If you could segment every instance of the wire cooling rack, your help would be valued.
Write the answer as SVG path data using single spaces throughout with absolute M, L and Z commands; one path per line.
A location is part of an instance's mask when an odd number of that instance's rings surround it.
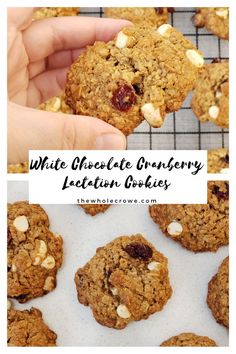
M 165 122 L 161 128 L 156 129 L 151 127 L 144 121 L 128 138 L 128 149 L 141 149 L 160 150 L 171 149 L 186 150 L 190 149 L 197 150 L 206 150 L 223 147 L 228 147 L 228 130 L 218 127 L 212 123 L 200 123 L 192 111 L 190 106 L 191 98 L 191 93 L 184 102 L 182 107 L 178 112 L 172 113 L 166 116 Z M 206 63 L 210 63 L 214 58 L 228 59 L 229 54 L 228 41 L 219 39 L 218 37 L 212 34 L 205 29 L 197 29 L 193 24 L 191 19 L 195 12 L 195 8 L 182 8 L 178 7 L 171 15 L 169 20 L 170 24 L 179 30 L 189 39 L 195 44 L 204 55 Z M 104 17 L 103 8 L 91 8 L 80 8 L 80 15 L 85 16 Z

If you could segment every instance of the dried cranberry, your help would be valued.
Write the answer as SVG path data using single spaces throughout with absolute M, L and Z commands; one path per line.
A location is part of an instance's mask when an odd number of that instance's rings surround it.
M 136 96 L 132 87 L 131 87 L 126 84 L 122 84 L 124 85 L 120 85 L 113 93 L 113 95 L 111 101 L 113 106 L 117 109 L 121 111 L 126 112 L 132 107 L 132 105 L 136 103 Z
M 164 8 L 162 7 L 155 7 L 156 12 L 159 14 L 163 14 L 164 12 Z M 167 7 L 167 10 L 169 13 L 173 13 L 175 11 L 174 7 Z
M 142 90 L 140 86 L 141 85 L 135 84 L 132 85 L 134 90 L 137 95 L 141 95 L 142 94 Z
M 163 7 L 155 7 L 156 12 L 159 14 L 163 14 L 164 10 Z
M 224 192 L 220 191 L 220 190 L 219 186 L 214 185 L 212 191 L 213 194 L 216 195 L 219 200 L 221 199 L 226 200 L 230 199 L 229 198 L 229 187 L 228 183 L 225 183 L 226 191 L 227 192 Z
M 22 294 L 18 296 L 13 297 L 15 298 L 14 299 L 18 300 L 20 302 L 24 302 L 24 301 L 28 296 L 30 294 Z
M 225 157 L 225 159 L 224 159 L 227 164 L 229 163 L 229 154 L 226 154 Z
M 212 61 L 212 63 L 220 63 L 221 61 L 221 59 L 219 58 L 214 58 Z
M 8 228 L 7 235 L 7 246 L 9 246 L 10 245 L 12 240 L 12 236 L 10 231 Z
M 153 252 L 151 248 L 149 246 L 142 243 L 134 242 L 132 242 L 124 248 L 125 252 L 129 254 L 132 258 L 143 260 L 145 261 L 152 257 Z

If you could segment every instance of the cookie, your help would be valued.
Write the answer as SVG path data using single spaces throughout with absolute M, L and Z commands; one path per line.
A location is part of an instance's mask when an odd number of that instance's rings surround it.
M 59 112 L 67 114 L 72 114 L 73 112 L 71 108 L 66 104 L 65 99 L 65 94 L 63 91 L 60 95 L 56 96 L 55 96 L 44 102 L 38 106 L 38 109 L 46 111 L 55 112 Z
M 225 148 L 218 148 L 220 149 L 216 149 L 208 151 L 208 173 L 228 173 L 229 167 L 229 150 Z
M 107 18 L 108 17 L 118 19 L 123 19 L 131 21 L 135 25 L 147 26 L 158 27 L 163 24 L 168 22 L 169 13 L 174 11 L 174 8 L 162 7 L 157 8 L 151 7 L 110 7 L 103 10 Z
M 84 210 L 86 214 L 91 214 L 89 215 L 94 216 L 99 213 L 104 213 L 110 206 L 110 204 L 80 204 L 80 205 Z
M 153 205 L 149 207 L 150 214 L 154 222 L 157 223 L 165 235 L 180 243 L 184 247 L 194 252 L 213 251 L 217 251 L 220 246 L 227 245 L 229 241 L 229 186 L 228 182 L 220 181 L 208 182 L 208 204 L 183 204 Z
M 29 300 L 44 295 L 53 290 L 56 286 L 56 274 L 62 263 L 62 256 L 63 252 L 62 247 L 63 242 L 61 236 L 53 233 L 49 230 L 49 222 L 47 214 L 39 205 L 33 204 L 23 201 L 8 205 L 8 233 L 7 237 L 8 249 L 8 297 L 17 299 L 21 304 Z
M 69 16 L 76 16 L 79 12 L 79 8 L 75 7 L 43 7 L 34 12 L 33 19 L 36 20 L 40 20 L 46 18 L 52 17 Z
M 174 336 L 163 342 L 160 346 L 163 347 L 173 347 L 171 346 L 178 347 L 213 347 L 217 346 L 214 340 L 213 340 L 206 336 L 200 336 L 193 333 L 181 333 L 180 335 Z
M 223 39 L 229 39 L 229 8 L 225 7 L 200 7 L 196 9 L 196 14 L 197 15 L 193 16 L 193 21 L 196 27 L 200 28 L 204 27 L 212 33 Z
M 223 128 L 229 128 L 229 65 L 228 61 L 215 60 L 210 64 L 204 65 L 203 69 L 198 79 L 195 84 L 191 105 L 194 112 L 201 122 L 205 122 L 209 121 Z
M 23 163 L 15 164 L 9 164 L 8 167 L 8 173 L 28 173 L 28 167 L 29 169 L 28 162 L 21 162 Z
M 227 327 L 229 327 L 229 257 L 226 257 L 220 266 L 217 273 L 213 277 L 209 283 L 208 286 L 207 304 L 211 310 L 214 317 L 218 323 L 222 324 Z
M 66 103 L 72 108 L 74 113 L 97 117 L 121 130 L 125 135 L 129 135 L 144 119 L 153 127 L 161 127 L 164 121 L 165 115 L 170 112 L 177 111 L 181 106 L 183 101 L 195 83 L 199 70 L 203 65 L 203 56 L 186 37 L 166 23 L 157 29 L 132 26 L 123 29 L 117 35 L 115 39 L 107 43 L 97 41 L 93 46 L 89 46 L 72 65 L 67 76 L 66 91 Z
M 139 234 L 131 237 L 125 236 L 119 237 L 114 240 L 103 247 L 98 248 L 95 256 L 82 268 L 78 269 L 75 275 L 75 280 L 79 302 L 90 307 L 97 322 L 105 326 L 117 329 L 123 329 L 132 321 L 137 321 L 142 319 L 146 319 L 152 314 L 158 311 L 161 311 L 171 296 L 172 290 L 169 281 L 167 259 L 152 246 L 143 236 Z
M 7 327 L 8 335 L 7 339 L 8 346 L 18 346 L 16 347 L 35 346 L 45 347 L 52 346 L 56 346 L 57 335 L 45 324 L 43 320 L 41 311 L 35 308 L 31 308 L 30 310 L 26 310 L 22 311 L 12 309 L 8 310 L 8 323 Z

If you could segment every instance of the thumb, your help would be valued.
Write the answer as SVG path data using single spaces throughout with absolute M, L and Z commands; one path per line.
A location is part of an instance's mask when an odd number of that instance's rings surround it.
M 99 119 L 92 117 L 72 115 L 67 114 L 42 111 L 18 105 L 9 101 L 8 106 L 8 163 L 16 163 L 23 162 L 28 160 L 28 150 L 96 150 L 118 150 L 125 149 L 126 145 L 126 138 L 119 130 Z

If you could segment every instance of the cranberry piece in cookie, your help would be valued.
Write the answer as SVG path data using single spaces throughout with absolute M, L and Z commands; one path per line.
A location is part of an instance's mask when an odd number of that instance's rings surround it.
M 127 112 L 136 102 L 136 96 L 133 90 L 133 88 L 126 84 L 125 84 L 118 86 L 118 87 L 113 93 L 112 99 L 111 100 L 112 104 L 116 109 L 120 111 Z

